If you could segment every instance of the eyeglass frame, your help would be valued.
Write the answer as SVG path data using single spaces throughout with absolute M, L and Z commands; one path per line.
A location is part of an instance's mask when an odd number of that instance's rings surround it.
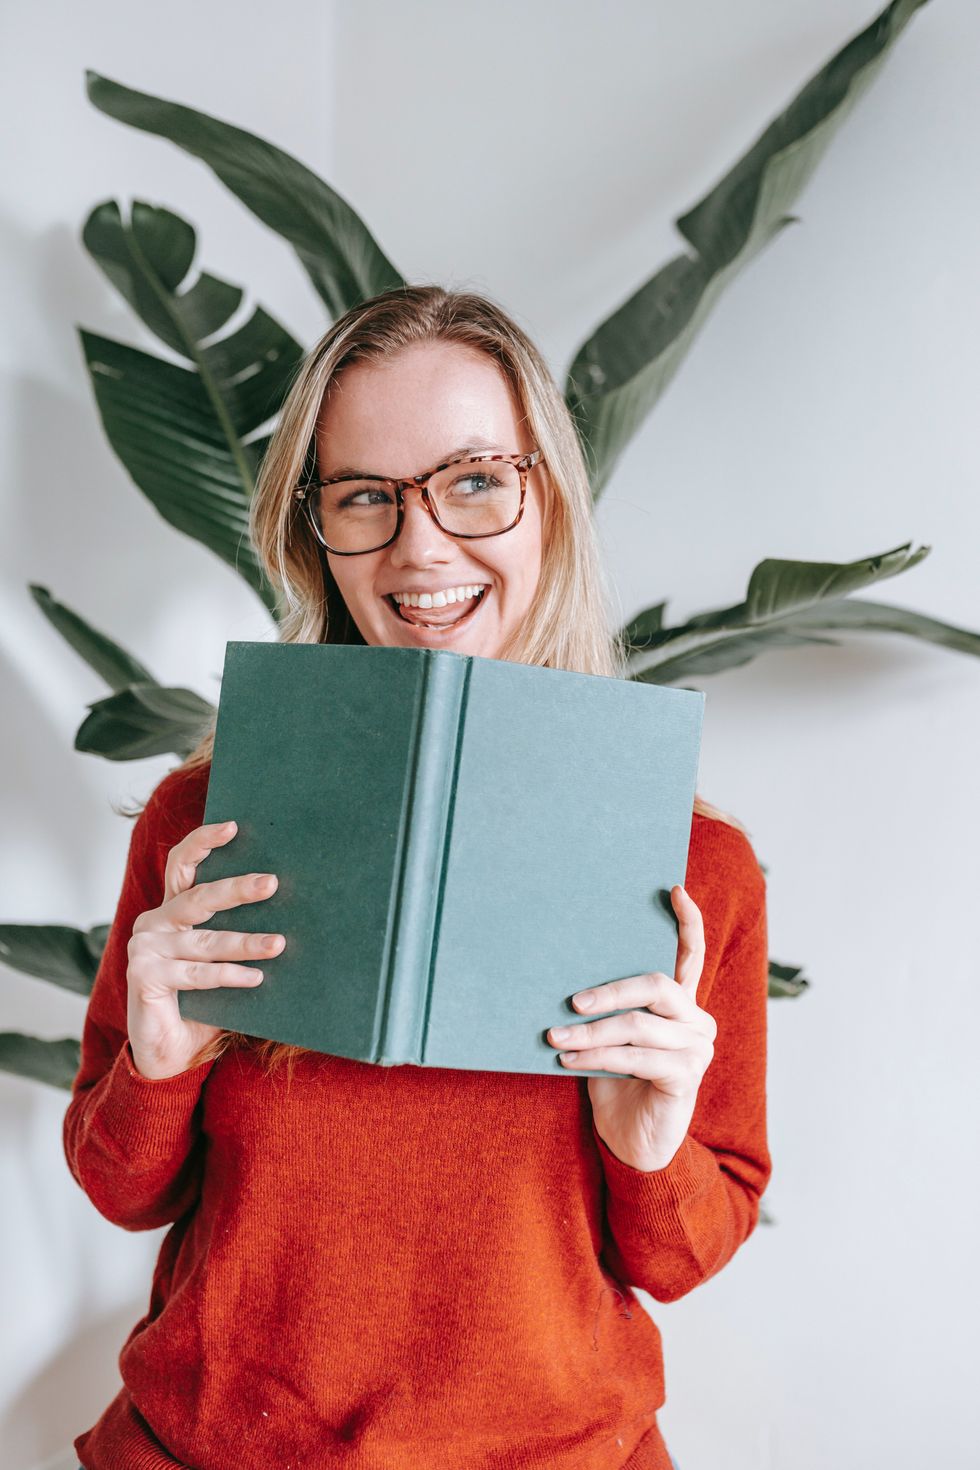
M 517 526 L 524 512 L 528 471 L 543 460 L 543 451 L 536 448 L 525 454 L 476 453 L 460 455 L 418 475 L 402 478 L 365 474 L 350 474 L 309 481 L 293 490 L 293 499 L 306 507 L 308 519 L 320 544 L 334 555 L 345 556 L 368 554 L 391 545 L 401 532 L 404 518 L 404 492 L 413 487 L 420 489 L 421 502 L 437 527 L 446 534 L 458 539 L 482 539 L 504 534 Z M 478 533 L 455 532 L 443 526 L 429 497 L 429 481 L 435 474 L 457 463 L 507 462 L 517 467 L 520 478 L 520 500 L 516 516 L 510 524 L 498 531 Z M 313 511 L 312 492 L 327 485 L 352 481 L 367 481 L 394 486 L 396 500 L 396 522 L 393 534 L 378 546 L 354 551 L 340 551 L 330 546 L 323 537 Z

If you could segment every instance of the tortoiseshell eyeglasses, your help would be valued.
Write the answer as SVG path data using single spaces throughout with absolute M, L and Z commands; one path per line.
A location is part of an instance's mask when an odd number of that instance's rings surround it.
M 418 488 L 421 501 L 437 526 L 449 535 L 469 540 L 503 534 L 518 524 L 524 511 L 528 471 L 542 460 L 543 452 L 537 448 L 526 454 L 477 453 L 460 456 L 419 475 L 400 479 L 371 475 L 350 474 L 309 481 L 292 492 L 296 501 L 304 505 L 318 541 L 336 555 L 356 555 L 378 550 L 392 543 L 399 536 L 404 516 L 404 496 L 407 489 Z

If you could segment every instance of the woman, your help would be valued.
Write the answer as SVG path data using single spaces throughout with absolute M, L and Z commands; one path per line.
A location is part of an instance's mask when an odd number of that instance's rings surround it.
M 660 1335 L 632 1288 L 672 1301 L 720 1270 L 753 1229 L 770 1169 L 765 1130 L 766 920 L 764 878 L 742 827 L 696 800 L 685 889 L 672 890 L 679 935 L 676 972 L 597 982 L 574 1000 L 580 1014 L 629 1011 L 548 1035 L 557 1055 L 553 1077 L 368 1065 L 234 1034 L 179 1017 L 179 989 L 261 983 L 261 963 L 290 939 L 195 929 L 207 916 L 270 896 L 276 875 L 195 882 L 196 866 L 235 829 L 202 824 L 213 729 L 191 758 L 160 781 L 134 826 L 122 894 L 92 993 L 64 1139 L 72 1174 L 105 1217 L 133 1231 L 167 1223 L 147 1310 L 120 1352 L 123 1387 L 94 1427 L 74 1441 L 86 1470 L 184 1465 L 209 1470 L 321 1467 L 581 1467 L 667 1470 L 671 1463 L 655 1418 L 664 1398 Z M 622 677 L 622 651 L 608 632 L 585 471 L 571 417 L 536 347 L 496 305 L 480 296 L 409 286 L 362 303 L 331 327 L 301 367 L 264 460 L 249 528 L 265 568 L 286 599 L 280 638 L 437 648 Z M 478 535 L 462 535 L 458 498 L 494 485 L 497 510 Z M 580 1067 L 623 1073 L 621 1077 L 572 1077 Z M 357 484 L 365 474 L 406 480 Z

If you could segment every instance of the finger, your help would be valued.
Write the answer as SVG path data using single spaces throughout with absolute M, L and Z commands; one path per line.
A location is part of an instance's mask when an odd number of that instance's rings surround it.
M 205 923 L 226 908 L 237 908 L 243 904 L 254 904 L 265 898 L 271 898 L 280 884 L 274 873 L 243 873 L 232 878 L 217 878 L 211 883 L 198 883 L 173 897 L 158 910 L 153 910 L 153 920 L 147 925 L 155 929 L 190 929 L 193 924 Z
M 678 921 L 678 948 L 675 966 L 675 980 L 691 998 L 695 998 L 703 971 L 705 954 L 705 940 L 703 918 L 699 907 L 681 885 L 677 885 L 670 891 Z
M 164 886 L 165 901 L 190 888 L 195 882 L 197 866 L 217 847 L 227 844 L 237 833 L 237 823 L 233 821 L 204 824 L 191 830 L 170 849 L 166 862 Z
M 150 934 L 133 935 L 129 945 L 129 976 L 132 994 L 145 1004 L 172 996 L 174 991 L 232 986 L 246 987 L 260 984 L 264 977 L 262 970 L 244 965 L 222 962 L 164 959 L 156 952 Z
M 690 1068 L 681 1058 L 680 1053 L 627 1046 L 594 1048 L 583 1051 L 564 1051 L 558 1054 L 560 1062 L 568 1071 L 591 1070 L 612 1072 L 657 1084 L 661 1090 L 682 1095 L 689 1089 Z
M 594 1014 L 644 1005 L 655 1014 L 674 1020 L 692 1021 L 697 1008 L 692 998 L 669 976 L 662 972 L 650 972 L 605 983 L 577 993 L 571 998 L 577 1012 Z
M 616 1016 L 589 1022 L 578 1022 L 568 1026 L 553 1027 L 546 1033 L 548 1041 L 557 1047 L 573 1049 L 628 1045 L 677 1051 L 691 1044 L 691 1031 L 684 1023 L 654 1015 L 645 1009 L 626 1011 Z
M 178 990 L 205 989 L 232 986 L 246 987 L 259 985 L 264 978 L 263 971 L 232 963 L 223 963 L 204 961 L 190 961 L 176 964 L 176 974 L 171 975 L 171 988 Z
M 188 928 L 171 931 L 152 931 L 152 950 L 162 958 L 175 959 L 220 961 L 244 959 L 251 957 L 270 957 L 281 952 L 285 945 L 285 935 L 279 934 Z
M 654 1083 L 659 1091 L 675 1097 L 689 1096 L 697 1091 L 702 1078 L 711 1061 L 711 1048 L 704 1044 L 678 1051 L 629 1046 L 592 1048 L 580 1051 L 564 1051 L 558 1054 L 563 1065 L 568 1071 L 595 1070 L 612 1072 Z

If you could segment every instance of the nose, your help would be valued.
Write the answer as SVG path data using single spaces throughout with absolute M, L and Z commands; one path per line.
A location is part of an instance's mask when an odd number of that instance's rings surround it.
M 402 526 L 399 535 L 388 551 L 392 565 L 403 567 L 411 566 L 422 567 L 450 561 L 456 553 L 453 539 L 439 528 L 423 503 L 420 489 L 414 485 L 404 491 Z

